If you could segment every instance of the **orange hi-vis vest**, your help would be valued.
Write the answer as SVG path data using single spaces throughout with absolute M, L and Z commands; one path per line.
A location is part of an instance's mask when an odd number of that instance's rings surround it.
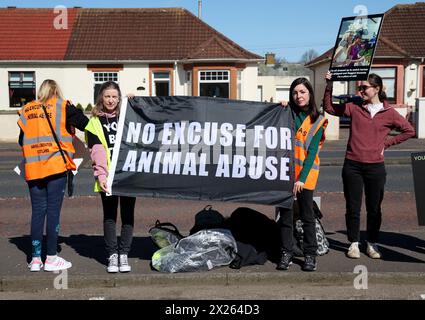
M 22 149 L 25 162 L 25 177 L 26 181 L 40 179 L 56 174 L 62 173 L 70 169 L 75 171 L 76 167 L 72 159 L 75 152 L 72 142 L 72 136 L 66 129 L 66 101 L 59 98 L 52 98 L 44 104 L 52 125 L 65 156 L 66 164 L 64 162 L 63 158 L 53 135 L 47 119 L 43 110 L 42 105 L 39 101 L 33 101 L 25 105 L 18 111 L 19 115 L 18 124 L 23 132 L 23 142 Z
M 317 120 L 313 123 L 311 123 L 311 119 L 308 115 L 303 122 L 301 126 L 296 133 L 295 138 L 295 148 L 294 152 L 295 162 L 295 181 L 298 181 L 301 171 L 303 167 L 304 161 L 307 155 L 307 151 L 314 136 L 321 127 L 326 128 L 328 121 L 325 117 L 319 116 Z M 305 182 L 304 188 L 309 190 L 313 190 L 315 189 L 319 174 L 320 166 L 319 152 L 323 145 L 325 138 L 324 131 L 319 144 L 319 150 L 316 156 L 312 167 L 309 173 Z

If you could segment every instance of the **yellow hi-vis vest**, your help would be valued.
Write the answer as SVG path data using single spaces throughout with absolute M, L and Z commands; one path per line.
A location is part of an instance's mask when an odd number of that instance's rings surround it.
M 295 162 L 295 181 L 298 181 L 311 141 L 318 130 L 322 127 L 325 129 L 329 121 L 324 117 L 320 115 L 317 120 L 312 124 L 310 116 L 306 117 L 301 126 L 296 133 L 295 138 L 295 148 L 294 152 Z M 304 188 L 309 190 L 313 190 L 315 189 L 319 174 L 320 166 L 319 152 L 323 145 L 325 138 L 324 130 L 320 141 L 318 153 L 317 153 L 312 167 L 309 173 L 305 182 Z
M 74 155 L 75 151 L 72 141 L 73 137 L 66 129 L 66 101 L 59 98 L 50 98 L 45 104 L 51 123 L 65 156 L 66 164 L 65 164 L 58 146 L 55 140 L 47 119 L 43 110 L 42 105 L 39 101 L 32 101 L 21 108 L 18 112 L 19 118 L 17 123 L 23 132 L 23 142 L 22 149 L 25 162 L 25 177 L 26 181 L 40 179 L 56 174 L 63 173 L 69 169 L 75 170 L 76 166 L 72 159 Z
M 89 122 L 85 128 L 86 133 L 85 135 L 86 143 L 88 143 L 88 137 L 87 132 L 89 132 L 97 136 L 99 139 L 106 152 L 107 160 L 108 171 L 109 171 L 110 165 L 110 152 L 102 126 L 102 125 L 98 117 L 94 116 L 89 120 Z M 99 181 L 96 179 L 94 187 L 94 192 L 102 192 L 102 190 L 100 186 Z

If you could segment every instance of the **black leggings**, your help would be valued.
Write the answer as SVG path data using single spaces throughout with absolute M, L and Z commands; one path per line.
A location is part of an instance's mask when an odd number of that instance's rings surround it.
M 136 197 L 112 196 L 106 196 L 106 194 L 101 191 L 101 195 L 104 217 L 103 222 L 104 234 L 104 238 L 107 252 L 109 256 L 116 253 L 123 254 L 128 254 L 131 248 L 133 236 L 134 220 L 134 212 Z M 120 209 L 122 225 L 121 230 L 121 234 L 119 246 L 118 245 L 116 230 L 117 213 L 118 209 L 118 203 L 120 203 Z

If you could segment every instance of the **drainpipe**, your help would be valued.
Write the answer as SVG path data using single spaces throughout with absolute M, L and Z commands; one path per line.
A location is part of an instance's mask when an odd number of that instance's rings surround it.
M 177 74 L 178 76 L 177 71 L 177 61 L 174 61 L 174 68 L 173 70 L 174 74 L 173 79 L 174 87 L 174 91 L 173 95 L 175 96 L 177 91 Z

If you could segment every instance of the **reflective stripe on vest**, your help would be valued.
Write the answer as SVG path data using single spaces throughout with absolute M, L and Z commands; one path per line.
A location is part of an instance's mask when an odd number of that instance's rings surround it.
M 53 98 L 46 102 L 46 110 L 49 115 L 50 119 L 52 125 L 65 156 L 66 165 L 55 141 L 41 103 L 37 101 L 30 102 L 23 107 L 19 112 L 18 124 L 23 132 L 23 143 L 22 147 L 25 164 L 25 176 L 26 180 L 30 180 L 41 179 L 56 174 L 64 172 L 69 169 L 75 170 L 76 167 L 72 159 L 75 152 L 72 142 L 72 136 L 66 129 L 66 102 L 61 99 Z
M 302 170 L 307 153 L 309 147 L 314 136 L 321 127 L 326 128 L 328 120 L 322 116 L 319 116 L 317 120 L 312 124 L 311 119 L 308 115 L 303 122 L 301 126 L 296 133 L 294 146 L 295 145 L 294 157 L 295 167 L 295 181 L 298 181 L 300 174 Z M 319 145 L 319 149 L 314 160 L 314 162 L 306 179 L 305 183 L 304 188 L 310 190 L 314 190 L 316 186 L 319 174 L 320 166 L 320 162 L 319 153 L 323 145 L 325 137 L 323 132 Z
M 105 150 L 107 159 L 107 164 L 108 170 L 109 172 L 110 164 L 110 152 L 106 139 L 102 126 L 102 125 L 99 118 L 95 116 L 93 116 L 89 121 L 85 129 L 86 133 L 85 138 L 87 144 L 88 142 L 88 137 L 87 132 L 89 132 L 97 136 Z M 98 179 L 96 179 L 94 187 L 94 192 L 101 192 L 102 190 L 99 183 Z

